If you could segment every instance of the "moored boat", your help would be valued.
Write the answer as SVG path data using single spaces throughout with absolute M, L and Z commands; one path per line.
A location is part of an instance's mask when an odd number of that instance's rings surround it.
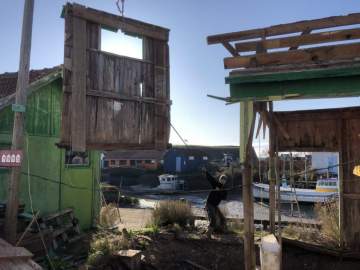
M 159 175 L 158 177 L 160 184 L 155 188 L 162 190 L 183 190 L 184 188 L 184 180 L 180 180 L 177 175 L 167 174 L 162 174 L 164 175 Z
M 329 178 L 325 179 L 321 179 L 317 180 L 316 187 L 315 189 L 293 188 L 284 184 L 280 188 L 280 193 L 281 201 L 288 202 L 292 202 L 297 200 L 299 202 L 315 203 L 320 202 L 325 202 L 334 198 L 338 197 L 338 180 L 335 178 Z M 254 198 L 261 199 L 269 200 L 269 184 L 255 183 L 253 185 L 253 192 Z

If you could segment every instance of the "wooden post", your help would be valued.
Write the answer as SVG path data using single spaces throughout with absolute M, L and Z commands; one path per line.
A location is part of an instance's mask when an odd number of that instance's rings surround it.
M 251 166 L 252 144 L 254 130 L 255 120 L 253 106 L 252 102 L 240 102 L 240 128 L 241 126 L 240 135 L 240 162 L 244 164 L 242 181 L 243 199 L 244 223 L 244 256 L 245 270 L 255 270 L 255 257 L 254 234 L 254 217 L 253 196 L 252 179 Z
M 275 212 L 276 206 L 275 185 L 276 181 L 275 170 L 275 134 L 274 123 L 272 115 L 273 111 L 273 103 L 269 101 L 269 114 L 270 118 L 269 129 L 269 178 L 268 176 L 269 182 L 269 216 L 270 232 L 274 234 L 275 232 Z
M 345 226 L 344 217 L 344 167 L 347 167 L 343 165 L 346 160 L 344 153 L 344 149 L 346 149 L 346 144 L 344 144 L 344 135 L 346 135 L 346 125 L 345 120 L 344 120 L 340 118 L 337 122 L 338 127 L 339 147 L 339 156 L 338 160 L 339 164 L 338 171 L 339 177 L 338 182 L 339 180 L 339 232 L 340 250 L 344 250 L 345 246 L 344 237 L 344 230 Z
M 277 237 L 279 245 L 280 245 L 280 269 L 282 269 L 282 237 L 281 218 L 281 189 L 280 191 L 281 183 L 278 168 L 278 150 L 276 145 L 275 163 L 274 161 L 274 164 L 275 172 L 277 195 L 276 199 L 277 199 L 278 219 L 278 237 Z M 276 132 L 275 135 L 276 137 Z
M 32 26 L 33 20 L 34 0 L 25 0 L 22 30 L 22 35 L 20 53 L 20 59 L 15 101 L 17 107 L 24 107 L 26 104 L 27 90 L 29 82 L 29 74 L 30 58 L 31 46 Z M 14 167 L 11 172 L 8 190 L 8 195 L 6 211 L 6 216 L 4 228 L 4 232 L 5 238 L 11 243 L 15 245 L 17 228 L 17 218 L 19 201 L 18 197 L 19 191 L 19 185 L 21 174 L 21 167 Z M 24 130 L 24 112 L 17 110 L 14 115 L 14 122 L 12 138 L 12 149 L 21 149 L 23 144 Z

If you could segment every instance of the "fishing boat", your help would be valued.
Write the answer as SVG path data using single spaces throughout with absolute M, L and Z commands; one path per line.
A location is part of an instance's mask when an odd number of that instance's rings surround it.
M 184 188 L 184 180 L 180 180 L 177 175 L 167 174 L 161 174 L 163 175 L 159 175 L 158 177 L 160 184 L 155 188 L 162 190 L 183 190 Z
M 316 183 L 316 188 L 314 189 L 294 188 L 287 185 L 284 180 L 280 188 L 280 193 L 281 201 L 286 202 L 292 202 L 296 201 L 301 202 L 312 203 L 325 202 L 334 198 L 338 196 L 339 185 L 337 178 L 328 178 L 324 179 L 318 179 Z M 253 185 L 253 194 L 254 198 L 261 199 L 269 199 L 269 184 L 255 183 Z

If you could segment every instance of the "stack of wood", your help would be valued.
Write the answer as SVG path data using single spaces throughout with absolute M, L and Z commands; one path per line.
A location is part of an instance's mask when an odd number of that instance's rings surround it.
M 0 218 L 4 218 L 5 217 L 6 207 L 6 203 L 0 203 Z M 25 208 L 25 204 L 19 204 L 18 209 L 18 213 L 23 213 Z
M 73 209 L 69 208 L 46 216 L 41 219 L 41 226 L 42 228 L 50 230 L 52 235 L 53 248 L 56 249 L 60 246 L 65 244 L 74 242 L 80 239 L 83 236 L 80 232 L 79 223 L 77 219 L 75 218 L 74 214 Z

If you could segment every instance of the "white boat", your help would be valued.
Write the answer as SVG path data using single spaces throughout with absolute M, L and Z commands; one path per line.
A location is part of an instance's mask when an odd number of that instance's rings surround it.
M 164 175 L 159 175 L 158 178 L 160 183 L 157 189 L 166 190 L 183 190 L 184 188 L 184 180 L 180 180 L 177 175 L 167 174 L 162 174 Z
M 315 189 L 292 188 L 284 183 L 280 188 L 281 201 L 288 202 L 292 202 L 297 200 L 299 202 L 306 202 L 310 203 L 325 202 L 338 196 L 338 191 L 339 189 L 338 184 L 338 180 L 335 178 L 329 178 L 325 179 L 321 179 L 317 180 L 316 187 Z M 254 198 L 263 199 L 269 199 L 269 184 L 255 183 L 253 186 L 253 194 Z

